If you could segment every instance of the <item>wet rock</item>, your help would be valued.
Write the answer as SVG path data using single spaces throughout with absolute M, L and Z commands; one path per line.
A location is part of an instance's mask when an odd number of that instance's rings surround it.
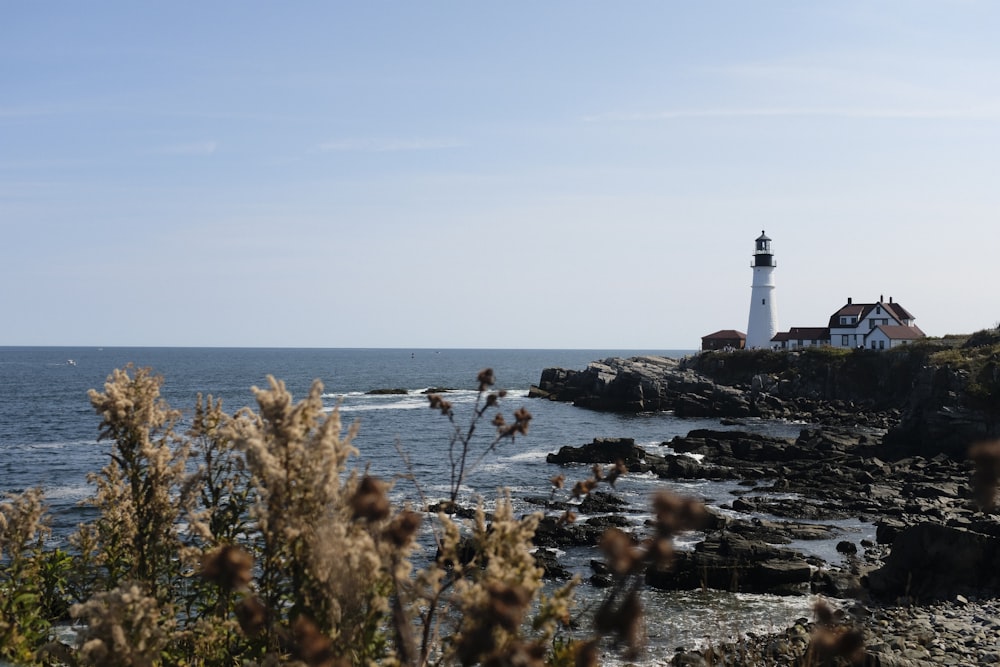
M 545 548 L 554 548 L 570 546 L 596 546 L 599 542 L 605 528 L 584 523 L 568 523 L 556 517 L 544 517 L 539 523 L 532 542 L 536 547 Z
M 594 491 L 586 496 L 581 502 L 577 508 L 579 513 L 587 515 L 612 513 L 621 511 L 628 507 L 628 502 L 622 498 L 609 492 L 601 491 Z
M 572 577 L 570 571 L 559 562 L 558 555 L 555 550 L 547 549 L 536 549 L 533 555 L 536 565 L 540 567 L 544 570 L 544 577 L 551 579 L 568 579 Z
M 852 542 L 845 540 L 839 542 L 836 546 L 837 552 L 843 554 L 852 555 L 856 554 L 858 550 L 857 545 Z
M 813 569 L 799 553 L 787 550 L 759 541 L 749 540 L 741 536 L 727 532 L 710 535 L 692 551 L 676 553 L 673 568 L 651 568 L 646 575 L 646 583 L 655 588 L 671 590 L 685 590 L 706 587 L 732 591 L 781 594 L 802 594 L 807 592 Z
M 688 456 L 667 455 L 662 458 L 662 462 L 655 463 L 648 468 L 660 478 L 669 479 L 735 479 L 739 473 L 730 467 L 700 464 L 696 458 Z
M 592 443 L 578 447 L 568 446 L 561 447 L 557 453 L 549 453 L 546 458 L 547 463 L 564 464 L 570 463 L 601 464 L 612 464 L 619 460 L 629 466 L 644 464 L 649 456 L 645 450 L 635 445 L 634 438 L 595 438 Z

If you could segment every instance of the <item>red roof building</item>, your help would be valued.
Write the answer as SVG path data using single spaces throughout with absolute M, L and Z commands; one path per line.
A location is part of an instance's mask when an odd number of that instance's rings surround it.
M 746 337 L 744 333 L 734 330 L 721 330 L 703 337 L 701 350 L 745 349 Z

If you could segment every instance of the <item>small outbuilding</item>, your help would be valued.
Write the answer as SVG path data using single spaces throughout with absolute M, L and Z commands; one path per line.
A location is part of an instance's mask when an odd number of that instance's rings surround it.
M 744 349 L 746 344 L 746 334 L 735 330 L 721 330 L 702 337 L 701 351 L 731 349 Z

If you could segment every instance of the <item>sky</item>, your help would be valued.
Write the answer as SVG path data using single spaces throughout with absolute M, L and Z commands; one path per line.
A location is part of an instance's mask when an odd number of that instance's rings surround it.
M 695 2 L 668 1 L 426 2 L 0 2 L 0 345 L 695 349 L 703 336 L 720 329 L 747 330 L 754 240 L 764 229 L 773 241 L 778 327 L 820 326 L 851 297 L 855 303 L 894 297 L 929 336 L 968 333 L 1000 323 L 998 272 L 1000 189 L 1000 3 L 954 0 Z

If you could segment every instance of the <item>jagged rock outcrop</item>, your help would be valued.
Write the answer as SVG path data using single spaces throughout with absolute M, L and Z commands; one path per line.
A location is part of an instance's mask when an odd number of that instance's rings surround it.
M 635 445 L 634 438 L 595 438 L 592 443 L 578 447 L 568 446 L 561 447 L 557 453 L 549 453 L 546 458 L 547 463 L 563 464 L 568 463 L 594 463 L 609 464 L 621 461 L 627 466 L 640 465 L 646 462 L 648 455 L 644 449 Z
M 963 458 L 971 444 L 982 440 L 1000 437 L 1000 426 L 994 412 L 970 406 L 966 397 L 966 390 L 970 380 L 968 372 L 947 367 L 924 366 L 917 376 L 899 424 L 887 433 L 884 442 L 886 447 L 904 453 L 931 455 L 942 452 L 957 458 Z M 1000 409 L 998 404 L 994 410 Z
M 729 532 L 712 533 L 692 551 L 677 552 L 671 567 L 647 570 L 646 583 L 654 588 L 670 590 L 689 590 L 703 587 L 742 592 L 782 594 L 807 594 L 814 569 L 801 554 Z
M 890 421 L 868 392 L 839 389 L 839 377 L 850 377 L 852 386 L 866 386 L 859 376 L 868 376 L 857 368 L 850 374 L 817 370 L 823 366 L 811 357 L 802 362 L 795 354 L 767 353 L 783 360 L 780 372 L 767 366 L 759 373 L 727 368 L 723 360 L 704 355 L 681 360 L 652 356 L 626 358 L 610 358 L 593 362 L 582 371 L 554 368 L 544 369 L 537 386 L 530 388 L 529 397 L 571 402 L 576 406 L 603 411 L 626 412 L 674 411 L 677 416 L 688 418 L 711 417 L 738 419 L 753 417 L 768 418 L 799 418 L 821 423 L 864 424 L 887 428 Z M 807 366 L 808 374 L 800 374 L 796 364 Z
M 613 358 L 593 362 L 582 371 L 553 368 L 544 369 L 537 387 L 531 387 L 530 396 L 571 402 L 578 406 L 607 411 L 636 412 L 667 410 L 673 409 L 673 400 L 679 391 L 672 384 L 699 381 L 696 372 L 682 370 L 677 360 L 664 357 L 645 356 L 627 359 Z
M 960 459 L 973 441 L 1000 437 L 1000 361 L 996 352 L 986 351 L 987 359 L 979 361 L 975 375 L 961 368 L 930 363 L 937 348 L 907 346 L 891 351 L 810 349 L 794 352 L 750 351 L 727 353 L 705 353 L 680 360 L 651 356 L 606 359 L 589 365 L 582 371 L 553 368 L 545 369 L 529 396 L 570 402 L 578 406 L 604 411 L 633 412 L 673 410 L 678 417 L 760 418 L 796 418 L 823 425 L 864 426 L 890 431 L 885 440 L 887 456 L 947 454 Z
M 782 401 L 756 389 L 730 386 L 716 382 L 707 376 L 677 360 L 664 357 L 643 356 L 630 358 L 611 358 L 589 364 L 583 372 L 551 367 L 543 371 L 538 385 L 531 388 L 529 397 L 571 402 L 577 406 L 603 411 L 628 412 L 674 411 L 681 417 L 725 417 L 738 418 L 754 416 L 785 417 L 794 411 Z
M 892 599 L 900 598 L 927 599 L 949 599 L 963 593 L 981 595 L 1000 592 L 1000 537 L 935 523 L 925 522 L 902 529 L 895 536 L 890 554 L 881 568 L 870 573 L 867 578 L 867 589 L 877 597 Z

